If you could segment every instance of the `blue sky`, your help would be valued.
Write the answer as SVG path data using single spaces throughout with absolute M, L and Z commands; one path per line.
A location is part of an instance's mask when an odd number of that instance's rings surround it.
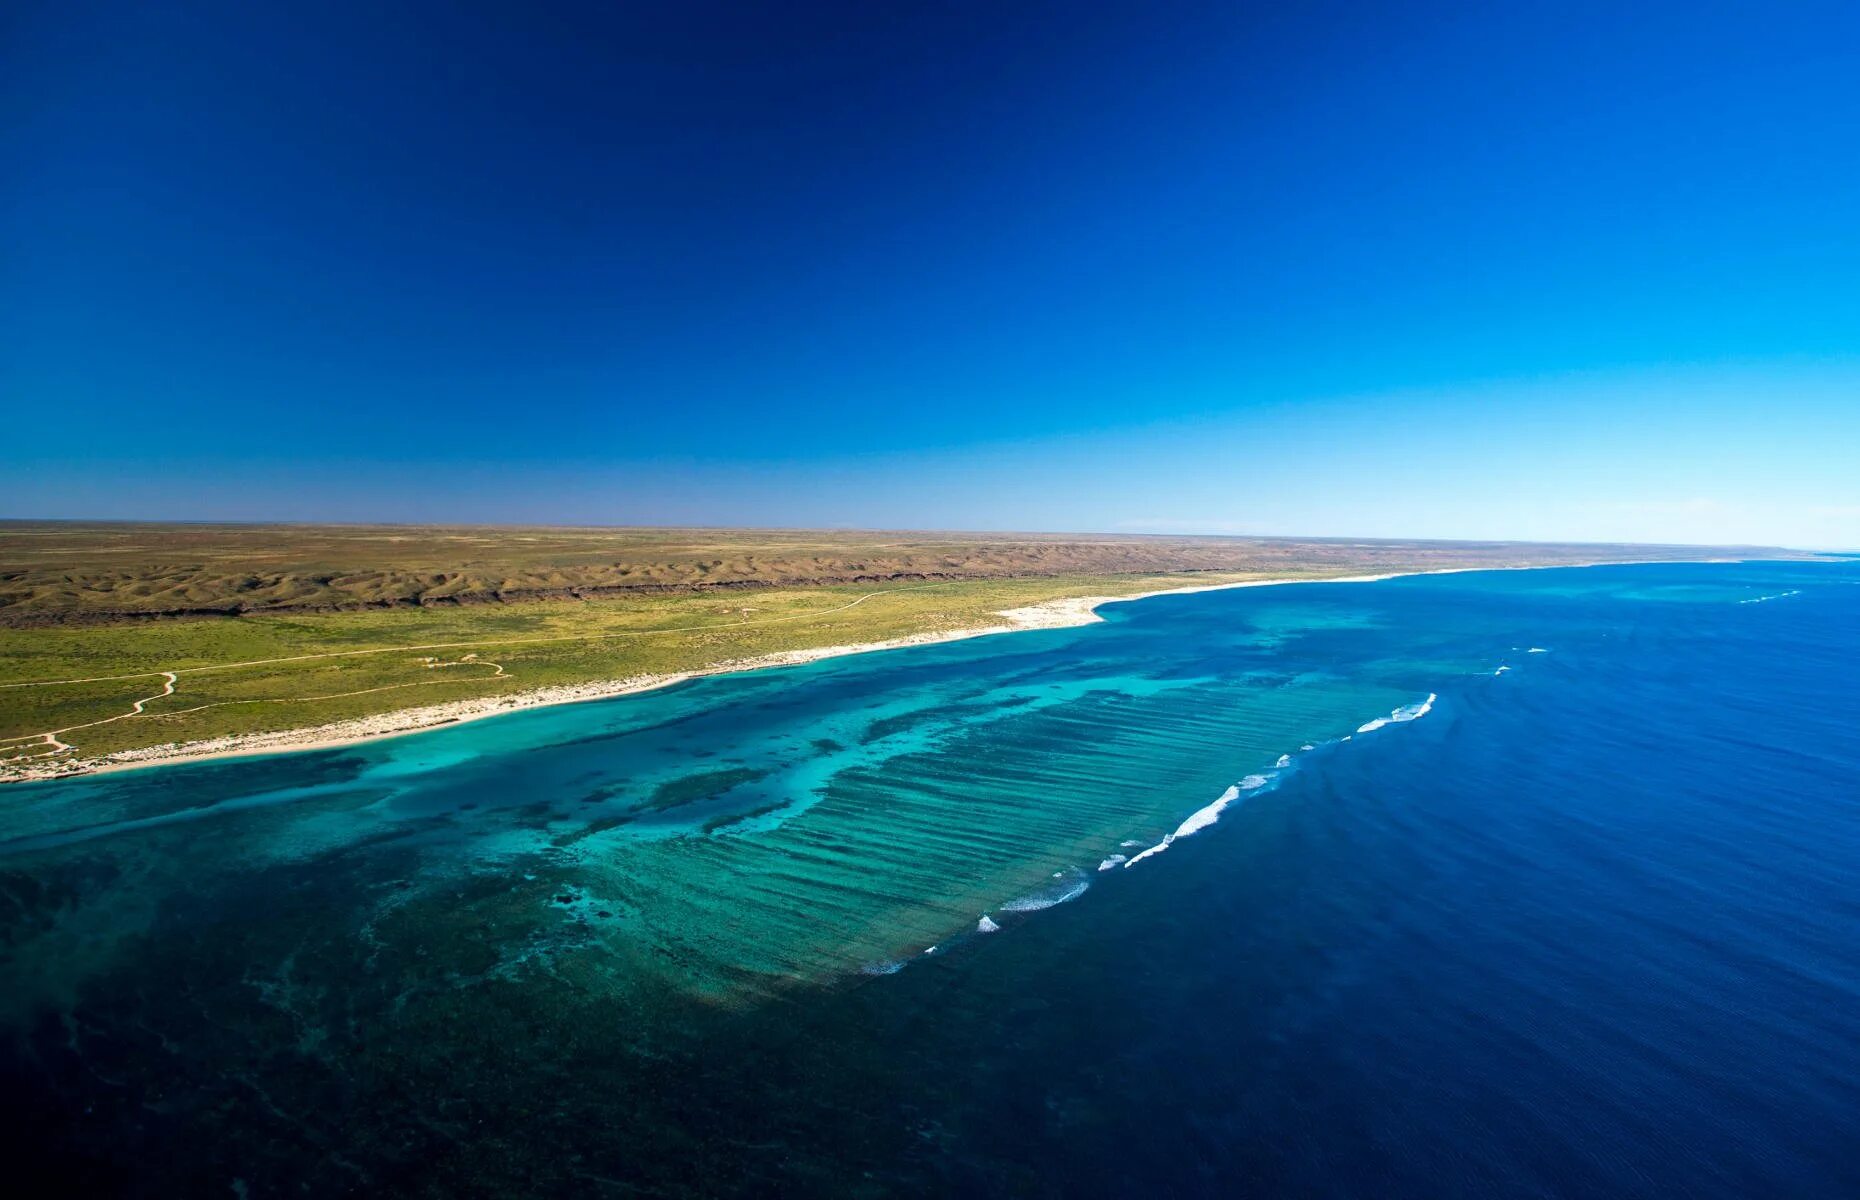
M 496 5 L 27 4 L 0 14 L 0 393 L 15 416 L 0 459 L 4 515 L 684 523 L 1860 543 L 1860 107 L 1847 54 L 1860 32 L 1853 6 L 1005 5 Z

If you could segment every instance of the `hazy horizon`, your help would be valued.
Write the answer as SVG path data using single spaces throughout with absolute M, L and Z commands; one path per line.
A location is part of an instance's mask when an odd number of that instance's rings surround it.
M 422 529 L 546 529 L 636 531 L 696 531 L 809 532 L 859 534 L 889 534 L 1055 538 L 1233 539 L 1239 541 L 1325 542 L 1512 543 L 1523 545 L 1641 545 L 1674 547 L 1782 549 L 1840 554 L 1858 552 L 1854 548 L 1831 546 L 1790 546 L 1779 543 L 1586 541 L 1579 539 L 1530 539 L 1406 537 L 1337 533 L 1143 529 L 1115 530 L 1084 528 L 983 528 L 948 526 L 788 525 L 776 523 L 741 522 L 733 524 L 645 524 L 598 522 L 429 521 L 407 520 L 335 520 L 223 517 L 173 518 L 159 516 L 129 517 L 55 516 L 0 517 L 0 525 L 197 526 Z
M 1860 167 L 1848 55 L 1860 18 L 1850 6 L 1810 5 L 1763 17 L 1676 5 L 1466 12 L 1431 5 L 1378 12 L 1104 4 L 1085 22 L 1060 5 L 644 9 L 569 5 L 545 23 L 515 12 L 386 13 L 342 4 L 304 13 L 194 2 L 126 13 L 27 3 L 0 23 L 13 120 L 0 133 L 1 208 L 0 395 L 38 423 L 0 456 L 0 513 L 43 517 L 1168 531 L 1323 536 L 1860 546 Z
M 1375 1197 L 1380 1200 L 1860 1198 L 1860 737 L 1851 672 L 1860 633 L 1860 5 L 1121 0 L 927 3 L 11 0 L 0 23 L 0 788 L 0 1116 L 21 1195 L 453 1197 Z

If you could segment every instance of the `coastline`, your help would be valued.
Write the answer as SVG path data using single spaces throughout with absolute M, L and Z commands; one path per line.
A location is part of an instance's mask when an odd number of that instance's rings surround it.
M 1078 627 L 1104 620 L 1097 610 L 1104 605 L 1175 595 L 1304 583 L 1366 583 L 1404 577 L 1509 570 L 1531 570 L 1636 564 L 1608 561 L 1499 567 L 1477 566 L 1325 577 L 1281 577 L 1158 589 L 1129 595 L 1066 597 L 994 613 L 1003 623 L 862 643 L 803 649 L 719 662 L 698 670 L 646 675 L 543 688 L 499 696 L 437 703 L 299 729 L 149 746 L 86 758 L 70 758 L 51 767 L 0 769 L 0 784 L 34 782 L 192 762 L 328 749 L 402 736 L 529 709 L 609 699 L 654 690 L 701 677 L 804 664 L 831 658 L 942 643 L 1015 632 Z M 1688 561 L 1725 562 L 1741 560 L 1712 558 Z

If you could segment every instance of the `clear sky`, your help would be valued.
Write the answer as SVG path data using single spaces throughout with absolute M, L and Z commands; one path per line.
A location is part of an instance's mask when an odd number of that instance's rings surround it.
M 767 524 L 1723 541 L 1860 546 L 1860 7 L 1843 4 L 871 4 L 147 4 L 17 0 L 0 8 L 0 515 Z

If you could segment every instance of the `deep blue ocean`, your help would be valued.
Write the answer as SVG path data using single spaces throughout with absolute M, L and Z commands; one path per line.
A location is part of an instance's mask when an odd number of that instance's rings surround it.
M 534 711 L 341 750 L 159 768 L 0 790 L 0 1084 L 11 1177 L 30 1195 L 719 1196 L 1855 1197 L 1860 1180 L 1860 564 L 1773 562 L 1502 571 L 1219 591 L 1104 606 L 1102 622 L 713 678 L 631 698 Z

